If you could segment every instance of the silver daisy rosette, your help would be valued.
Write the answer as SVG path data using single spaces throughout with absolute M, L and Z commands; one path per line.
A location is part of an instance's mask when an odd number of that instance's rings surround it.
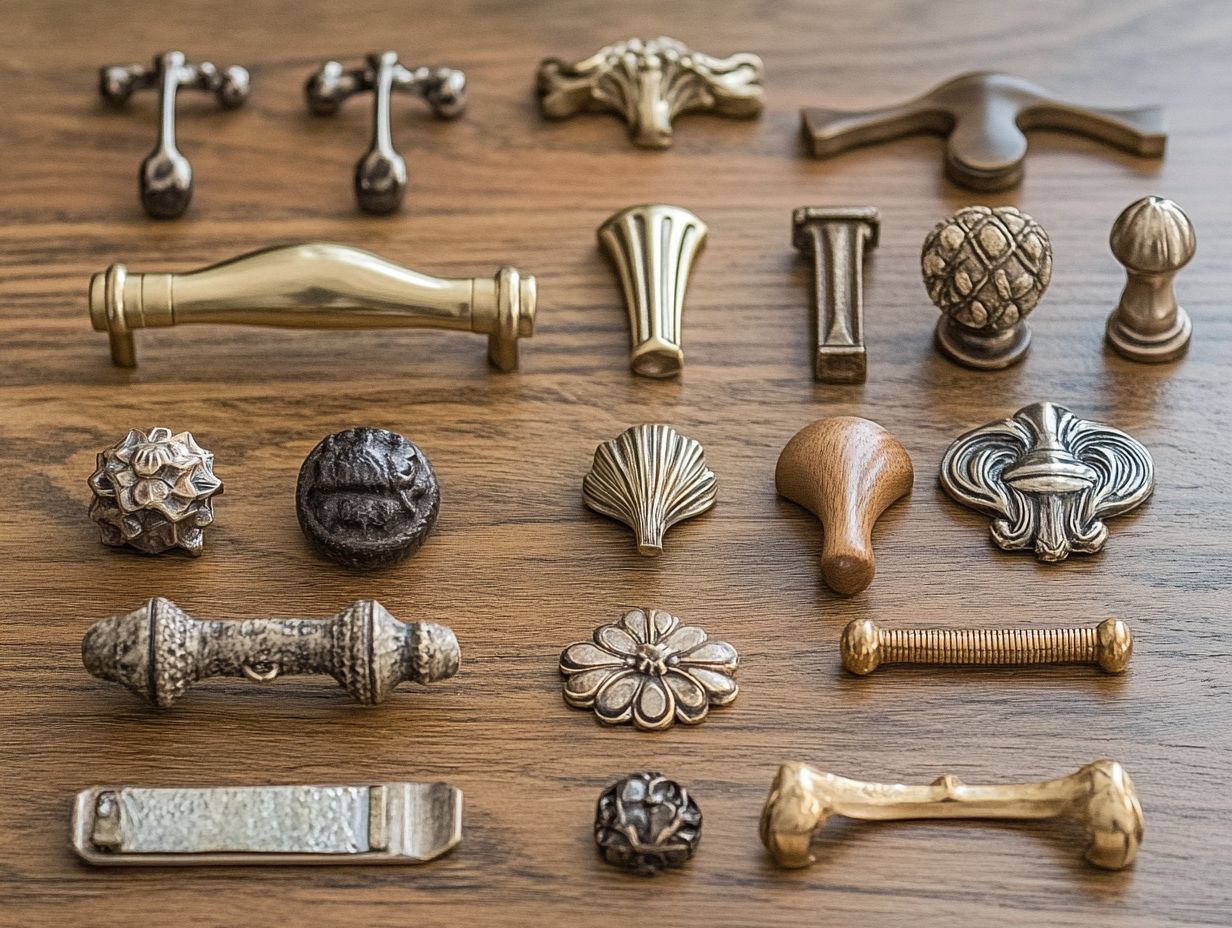
M 200 447 L 188 431 L 173 434 L 168 428 L 153 428 L 147 433 L 133 428 L 122 441 L 98 454 L 96 470 L 88 480 L 94 496 L 89 509 L 90 518 L 99 525 L 102 543 L 115 546 L 128 545 L 153 555 L 178 546 L 195 556 L 203 550 L 204 528 L 213 522 L 212 498 L 222 492 L 222 482 L 213 473 L 214 454 Z
M 573 643 L 562 652 L 559 669 L 566 678 L 563 689 L 565 702 L 574 707 L 592 709 L 600 721 L 612 725 L 630 722 L 641 730 L 664 730 L 677 721 L 694 725 L 704 720 L 711 705 L 728 705 L 738 696 L 738 686 L 733 678 L 740 660 L 735 648 L 724 641 L 709 640 L 703 628 L 682 624 L 677 617 L 657 609 L 637 609 L 626 613 L 618 622 L 596 628 L 592 640 Z

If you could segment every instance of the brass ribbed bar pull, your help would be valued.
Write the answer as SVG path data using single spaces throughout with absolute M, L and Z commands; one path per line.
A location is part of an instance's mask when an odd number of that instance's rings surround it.
M 1092 663 L 1111 673 L 1123 672 L 1132 655 L 1132 634 L 1121 620 L 1107 619 L 1096 626 L 1048 628 L 880 628 L 868 620 L 854 620 L 843 631 L 841 646 L 843 665 L 850 672 L 861 675 L 869 674 L 883 663 L 949 665 L 1017 665 L 1059 663 Z

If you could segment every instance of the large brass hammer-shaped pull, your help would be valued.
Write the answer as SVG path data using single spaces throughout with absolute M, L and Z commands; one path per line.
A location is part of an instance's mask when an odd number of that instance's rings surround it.
M 1009 188 L 1021 182 L 1028 145 L 1024 132 L 1034 129 L 1050 129 L 1082 135 L 1142 157 L 1162 157 L 1166 141 L 1162 113 L 1158 107 L 1117 110 L 1093 108 L 1063 101 L 1018 76 L 992 72 L 973 72 L 957 76 L 914 99 L 895 105 L 861 112 L 806 107 L 802 112 L 803 133 L 815 157 L 827 158 L 857 146 L 874 144 L 925 131 L 947 136 L 946 171 L 952 180 L 965 188 L 984 191 Z
M 505 265 L 491 278 L 436 278 L 399 266 L 363 250 L 336 244 L 306 243 L 265 249 L 192 272 L 130 274 L 122 263 L 92 277 L 89 298 L 92 328 L 109 333 L 113 363 L 125 367 L 137 366 L 132 330 L 195 323 L 237 323 L 280 327 L 340 329 L 373 328 L 433 328 L 469 331 L 488 335 L 490 363 L 502 371 L 517 369 L 519 338 L 533 335 L 536 304 L 536 278 Z
M 951 776 L 944 776 L 927 786 L 868 783 L 836 776 L 800 763 L 786 763 L 779 768 L 761 817 L 760 830 L 763 843 L 780 866 L 798 868 L 815 862 L 810 847 L 814 835 L 831 814 L 872 821 L 915 819 L 1077 819 L 1085 825 L 1091 838 L 1085 853 L 1087 861 L 1098 868 L 1121 869 L 1132 863 L 1143 838 L 1143 815 L 1132 782 L 1120 763 L 1105 759 L 1087 764 L 1071 775 L 1038 783 L 992 786 L 970 786 Z

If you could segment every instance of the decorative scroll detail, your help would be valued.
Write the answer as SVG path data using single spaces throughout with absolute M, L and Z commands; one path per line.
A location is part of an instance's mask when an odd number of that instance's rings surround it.
M 698 442 L 682 435 L 668 425 L 642 424 L 631 428 L 596 449 L 591 470 L 583 480 L 583 499 L 588 508 L 626 524 L 634 530 L 639 554 L 656 557 L 663 551 L 663 534 L 674 524 L 705 512 L 714 505 L 717 495 L 717 477 L 706 465 L 704 448 Z
M 1148 498 L 1154 487 L 1153 461 L 1147 449 L 1125 432 L 1075 416 L 1065 408 L 1045 401 L 1022 408 L 1012 417 L 980 427 L 958 438 L 945 453 L 940 472 L 941 485 L 957 502 L 994 516 L 990 532 L 997 545 L 1006 550 L 1034 549 L 1037 558 L 1046 562 L 1062 561 L 1072 553 L 1097 553 L 1103 546 L 1108 534 L 1104 519 L 1130 511 Z
M 614 111 L 626 120 L 633 143 L 643 148 L 668 148 L 672 142 L 672 121 L 677 115 L 691 111 L 710 111 L 724 116 L 746 118 L 760 114 L 763 104 L 763 63 L 757 55 L 742 53 L 719 59 L 691 49 L 683 43 L 667 36 L 645 40 L 634 38 L 605 47 L 589 58 L 570 64 L 558 58 L 545 59 L 538 68 L 537 84 L 540 106 L 545 116 L 564 119 L 583 111 Z

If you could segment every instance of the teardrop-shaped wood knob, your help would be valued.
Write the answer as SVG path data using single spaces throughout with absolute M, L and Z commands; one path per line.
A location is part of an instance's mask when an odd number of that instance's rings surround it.
M 888 506 L 911 491 L 913 472 L 911 458 L 898 440 L 880 425 L 859 417 L 842 416 L 820 420 L 801 430 L 787 443 L 778 461 L 775 478 L 778 494 L 812 511 L 820 520 L 824 531 L 820 570 L 827 585 L 837 593 L 849 595 L 862 591 L 871 583 L 876 570 L 871 540 L 872 526 Z

